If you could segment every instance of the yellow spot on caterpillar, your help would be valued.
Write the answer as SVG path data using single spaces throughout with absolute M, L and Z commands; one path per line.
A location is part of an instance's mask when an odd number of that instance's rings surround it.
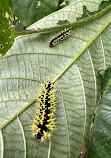
M 47 132 L 47 137 L 50 138 L 51 134 L 52 133 Z
M 43 120 L 41 120 L 39 121 L 42 126 L 43 124 Z
M 47 138 L 47 132 L 43 131 L 44 137 L 45 138 Z
M 41 137 L 41 142 L 44 142 L 45 141 L 44 137 Z
M 55 93 L 56 91 L 54 87 L 54 84 L 49 81 L 45 82 L 47 83 L 41 85 L 42 87 L 41 89 L 40 87 L 39 93 L 37 99 L 37 109 L 35 111 L 35 116 L 33 120 L 32 130 L 33 132 L 33 136 L 35 136 L 35 138 L 40 139 L 42 143 L 43 142 L 48 138 L 50 137 L 55 125 L 54 120 L 55 120 L 54 116 L 55 108 Z
M 55 116 L 53 115 L 55 114 L 52 113 L 48 114 L 48 116 Z

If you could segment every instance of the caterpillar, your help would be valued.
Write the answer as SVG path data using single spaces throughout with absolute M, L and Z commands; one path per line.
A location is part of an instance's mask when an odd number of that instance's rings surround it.
M 72 31 L 71 28 L 72 27 L 67 27 L 69 28 L 65 28 L 64 30 L 57 34 L 57 36 L 52 39 L 49 44 L 49 47 L 52 47 L 59 43 L 59 42 L 63 40 L 70 35 Z
M 45 84 L 42 84 L 40 89 L 39 92 L 37 99 L 37 107 L 36 111 L 35 116 L 33 119 L 32 132 L 33 130 L 33 136 L 38 139 L 42 141 L 40 142 L 44 142 L 46 139 L 51 137 L 51 134 L 54 128 L 55 124 L 54 120 L 55 120 L 54 116 L 55 108 L 55 91 L 56 91 L 54 87 L 54 83 L 52 83 L 48 80 Z

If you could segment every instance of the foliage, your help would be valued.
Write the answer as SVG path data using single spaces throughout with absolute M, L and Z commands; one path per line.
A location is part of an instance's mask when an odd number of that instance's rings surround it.
M 20 1 L 16 0 L 8 0 L 9 4 L 9 5 L 11 8 L 15 16 L 18 17 L 21 22 L 24 26 L 28 26 L 42 18 L 51 13 L 57 10 L 58 6 L 59 0 L 54 0 L 52 4 L 52 0 L 46 0 L 42 1 L 38 0 L 18 0 Z
M 102 100 L 100 104 L 96 119 L 94 126 L 93 133 L 92 132 L 92 137 L 89 148 L 87 154 L 86 158 L 97 158 L 106 157 L 110 158 L 111 156 L 111 138 L 111 68 L 107 69 L 109 70 L 106 70 L 104 76 L 100 76 L 102 77 L 102 83 L 101 81 L 103 91 Z
M 14 27 L 9 25 L 9 21 L 5 15 L 6 14 L 10 14 L 8 15 L 12 16 L 12 14 L 9 8 L 8 4 L 6 0 L 4 0 L 0 2 L 0 54 L 3 54 L 4 55 L 8 49 L 12 46 L 14 38 Z
M 72 4 L 39 20 L 28 27 L 27 30 L 37 30 L 37 33 L 27 34 L 24 36 L 18 36 L 15 40 L 13 45 L 6 54 L 0 61 L 0 151 L 1 157 L 15 158 L 26 157 L 30 157 L 32 158 L 37 157 L 46 158 L 44 157 L 78 158 L 81 152 L 85 152 L 87 150 L 87 146 L 91 132 L 94 113 L 100 100 L 99 96 L 101 91 L 100 84 L 100 78 L 99 72 L 100 70 L 104 72 L 107 68 L 111 66 L 111 43 L 110 45 L 111 37 L 111 14 L 109 2 L 106 8 L 102 10 L 99 10 L 101 4 L 99 0 L 90 0 L 86 1 L 82 0 L 80 1 L 76 1 Z M 51 138 L 44 143 L 42 143 L 32 137 L 32 133 L 31 126 L 35 112 L 36 100 L 38 92 L 41 82 L 45 82 L 48 78 L 48 73 L 51 81 L 56 83 L 57 95 L 56 100 L 56 126 Z M 53 37 L 62 27 L 66 27 L 65 23 L 68 26 L 72 26 L 72 34 L 67 38 L 53 48 L 49 48 L 49 42 Z M 87 12 L 95 13 L 89 16 L 87 22 L 87 17 L 81 19 L 79 24 L 77 18 L 82 17 L 84 13 L 83 6 L 86 6 Z M 102 148 L 98 148 L 98 152 L 100 152 Z M 63 22 L 62 25 L 57 22 Z M 94 149 L 92 153 L 96 153 Z M 89 155 L 90 147 L 88 153 Z

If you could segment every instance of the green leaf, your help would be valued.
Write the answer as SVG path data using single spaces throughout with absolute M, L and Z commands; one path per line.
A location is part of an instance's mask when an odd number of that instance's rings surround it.
M 56 24 L 61 25 L 62 25 L 70 23 L 71 22 L 69 22 L 66 20 L 62 20 L 60 21 Z
M 105 88 L 106 88 L 109 81 L 111 77 L 111 69 L 107 69 L 109 70 L 105 71 L 105 75 L 101 76 L 101 86 L 102 94 L 105 90 Z
M 85 18 L 95 15 L 101 11 L 102 10 L 104 10 L 108 8 L 109 6 L 110 4 L 111 6 L 111 1 L 109 0 L 107 1 L 102 1 L 100 5 L 98 10 L 93 12 L 89 11 L 85 5 L 83 5 L 83 15 L 80 17 L 76 19 L 78 20 L 85 19 Z
M 1 154 L 5 157 L 32 157 L 30 158 L 39 157 L 43 158 L 45 157 L 78 158 L 80 153 L 84 148 L 87 141 L 94 111 L 96 107 L 97 99 L 100 90 L 99 75 L 98 73 L 99 69 L 105 70 L 107 66 L 111 66 L 111 49 L 110 45 L 111 35 L 111 13 L 109 10 L 107 13 L 93 21 L 74 27 L 71 36 L 64 40 L 53 48 L 49 48 L 49 42 L 55 34 L 54 32 L 42 34 L 34 34 L 22 36 L 16 38 L 12 47 L 0 61 L 0 127 L 1 131 L 0 140 L 1 140 L 0 147 Z M 53 131 L 51 139 L 46 141 L 45 143 L 41 143 L 33 138 L 31 129 L 32 121 L 34 116 L 36 104 L 36 99 L 41 83 L 47 81 L 49 72 L 51 82 L 58 81 L 55 85 L 56 89 L 57 89 L 56 108 L 55 118 L 57 123 L 54 131 Z M 30 29 L 35 29 L 55 26 L 58 21 L 62 20 L 66 20 L 72 23 L 76 20 L 77 16 L 81 16 L 83 12 L 82 6 L 86 5 L 89 10 L 96 11 L 100 5 L 99 0 L 95 4 L 95 1 L 86 1 L 79 1 L 44 18 L 31 26 Z M 19 156 L 19 151 L 21 155 Z
M 54 0 L 52 4 L 52 0 L 43 0 L 45 1 L 33 0 L 34 1 L 30 0 L 8 0 L 10 6 L 15 16 L 19 18 L 21 22 L 24 26 L 28 26 L 42 18 L 51 13 L 56 11 L 58 7 L 59 0 Z
M 11 15 L 12 15 L 11 11 L 8 5 L 7 0 L 2 0 L 0 3 L 0 14 L 4 14 L 6 11 Z
M 14 39 L 14 27 L 9 25 L 9 21 L 5 16 L 1 15 L 0 16 L 0 25 L 1 23 L 0 28 L 0 54 L 5 54 L 10 47 L 12 46 Z
M 33 24 L 27 28 L 27 31 L 20 32 L 16 32 L 16 36 L 24 35 L 25 34 L 42 33 L 46 33 L 50 31 L 52 32 L 53 31 L 60 30 L 61 28 L 68 27 L 72 27 L 77 26 L 85 22 L 87 22 L 95 19 L 96 18 L 101 16 L 107 12 L 111 9 L 111 2 L 109 1 L 105 3 L 105 7 L 103 4 L 103 2 L 101 2 L 99 6 L 94 2 L 93 4 L 96 11 L 94 11 L 92 7 L 90 8 L 89 6 L 89 10 L 87 10 L 88 2 L 84 2 L 84 4 L 82 8 L 81 6 L 81 2 L 77 1 L 79 2 L 75 2 L 74 5 L 72 5 L 61 10 L 56 13 L 57 16 L 55 16 L 55 13 L 53 13 L 50 15 L 44 18 Z M 52 22 L 52 17 L 56 19 Z M 74 12 L 74 15 L 75 16 L 72 16 L 72 12 Z M 79 13 L 76 10 L 76 9 L 79 10 L 80 13 Z M 68 11 L 66 13 L 66 11 L 68 7 Z M 71 12 L 70 9 L 74 11 Z M 50 23 L 49 21 L 48 19 L 50 19 Z M 75 14 L 76 12 L 77 12 L 77 14 Z M 64 16 L 65 15 L 67 16 Z
M 109 69 L 105 71 L 104 77 L 101 84 L 105 85 L 104 86 L 104 90 L 103 93 L 102 100 L 99 106 L 98 112 L 94 126 L 94 127 L 90 144 L 87 154 L 86 158 L 98 158 L 105 157 L 110 158 L 111 156 L 111 138 L 111 68 L 109 68 Z
M 24 26 L 22 25 L 19 19 L 14 19 L 16 20 L 11 20 L 11 22 L 15 27 L 15 32 L 25 31 L 26 30 Z
M 73 3 L 78 0 L 66 0 L 66 4 L 68 5 Z
M 78 0 L 63 0 L 61 4 L 60 5 L 61 8 L 65 7 L 71 4 L 72 4 Z
M 58 11 L 58 12 L 50 14 L 50 15 L 45 17 L 37 22 L 28 27 L 27 30 L 34 30 L 40 33 L 41 32 L 43 32 L 59 30 L 62 28 L 67 27 L 65 26 L 70 27 L 70 26 L 72 27 L 77 26 L 85 22 L 88 22 L 97 18 L 103 15 L 111 9 L 111 1 L 105 3 L 107 4 L 103 7 L 103 3 L 101 1 L 100 5 L 97 1 L 97 3 L 93 2 L 91 3 L 93 4 L 89 5 L 91 2 L 86 1 L 84 2 L 78 1 L 73 4 Z M 91 14 L 89 15 L 84 15 L 86 11 L 86 8 L 88 8 L 87 12 Z M 64 25 L 57 25 L 64 21 Z M 101 5 L 101 10 L 100 8 Z M 82 4 L 82 8 L 81 6 Z M 54 17 L 54 21 L 53 19 Z M 50 18 L 50 22 L 49 20 Z M 85 6 L 85 9 L 84 8 Z M 84 11 L 85 10 L 85 12 Z
M 4 55 L 12 45 L 14 40 L 14 27 L 9 25 L 9 21 L 5 15 L 7 12 L 11 17 L 12 15 L 12 14 L 7 3 L 7 1 L 3 0 L 4 1 L 0 1 L 0 54 L 3 54 Z

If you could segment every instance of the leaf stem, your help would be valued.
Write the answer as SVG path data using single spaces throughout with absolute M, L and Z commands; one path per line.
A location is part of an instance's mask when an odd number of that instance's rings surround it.
M 51 82 L 54 83 L 65 73 L 65 71 L 76 61 L 82 54 L 92 43 L 93 41 L 94 43 L 94 41 L 104 30 L 111 22 L 111 18 L 101 29 L 96 35 L 92 38 L 82 50 L 82 51 L 79 52 L 67 66 L 56 76 L 58 77 L 54 77 L 56 78 Z
M 101 12 L 96 13 L 93 15 L 81 20 L 76 21 L 72 23 L 61 25 L 59 27 L 59 25 L 55 27 L 46 28 L 35 30 L 28 30 L 21 32 L 15 32 L 15 37 L 23 35 L 32 34 L 36 34 L 34 33 L 38 34 L 36 33 L 41 34 L 42 34 L 51 32 L 62 29 L 66 27 L 74 27 L 83 23 L 91 21 L 101 16 L 107 12 L 111 9 L 111 3 L 108 7 L 100 11 Z

